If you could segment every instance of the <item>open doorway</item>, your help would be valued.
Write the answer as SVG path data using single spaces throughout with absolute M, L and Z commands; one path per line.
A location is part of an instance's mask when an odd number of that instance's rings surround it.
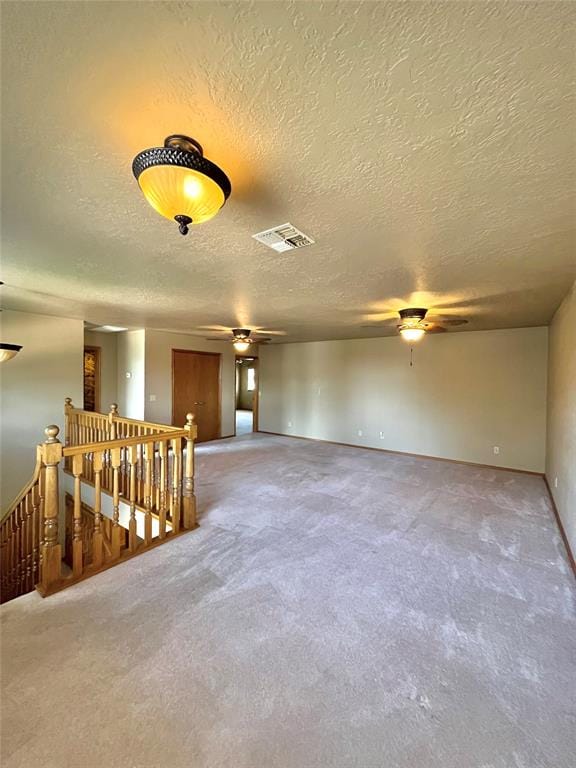
M 101 351 L 100 347 L 92 346 L 84 346 L 83 374 L 83 407 L 85 411 L 100 412 L 100 379 L 101 357 Z
M 258 358 L 237 356 L 236 361 L 235 418 L 236 436 L 244 435 L 258 430 Z

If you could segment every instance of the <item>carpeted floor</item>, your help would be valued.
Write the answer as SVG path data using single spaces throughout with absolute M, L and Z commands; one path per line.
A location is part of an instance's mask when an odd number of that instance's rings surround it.
M 2 768 L 417 768 L 574 768 L 576 750 L 576 590 L 541 478 L 533 476 L 256 434 L 199 447 L 198 471 L 201 529 L 44 601 L 34 593 L 7 604 L 2 610 L 3 692 Z

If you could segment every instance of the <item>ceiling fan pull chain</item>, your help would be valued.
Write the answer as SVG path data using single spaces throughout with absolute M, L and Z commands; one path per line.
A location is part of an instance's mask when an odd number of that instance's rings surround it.
M 413 347 L 410 347 L 410 367 L 414 366 L 413 365 Z

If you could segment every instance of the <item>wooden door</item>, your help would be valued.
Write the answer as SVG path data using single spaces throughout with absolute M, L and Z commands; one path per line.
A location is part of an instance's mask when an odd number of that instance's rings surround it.
M 198 442 L 207 441 L 220 437 L 220 376 L 221 354 L 173 349 L 172 356 L 173 393 L 172 422 L 174 426 L 183 426 L 186 422 L 186 413 L 193 412 L 198 429 Z

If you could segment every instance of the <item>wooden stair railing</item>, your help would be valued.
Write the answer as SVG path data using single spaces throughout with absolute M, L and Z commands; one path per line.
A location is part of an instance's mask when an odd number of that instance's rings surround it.
M 32 478 L 9 507 L 9 512 L 0 523 L 0 602 L 4 602 L 34 589 L 35 584 L 39 581 L 41 557 L 41 535 L 44 493 L 43 489 L 44 477 L 42 469 L 42 445 L 37 447 L 37 461 Z
M 118 413 L 118 407 L 117 403 L 112 403 L 108 414 L 93 412 L 74 408 L 70 398 L 66 398 L 64 407 L 65 417 L 65 446 L 84 444 L 137 436 L 145 436 L 178 430 L 177 428 L 165 425 L 122 417 Z
M 196 527 L 196 503 L 194 491 L 194 443 L 197 433 L 192 414 L 187 414 L 187 424 L 181 429 L 121 418 L 113 408 L 110 414 L 94 414 L 76 410 L 66 399 L 66 446 L 58 440 L 59 429 L 55 424 L 45 428 L 46 441 L 38 446 L 36 472 L 0 523 L 0 598 L 2 602 L 37 588 L 44 597 Z M 71 571 L 63 567 L 59 512 L 60 468 L 73 477 L 73 490 L 68 499 L 72 518 L 66 547 Z M 86 504 L 81 490 L 93 485 L 93 508 Z M 103 500 L 106 495 L 111 502 L 111 516 L 103 513 Z M 140 434 L 108 438 L 118 430 Z M 89 437 L 102 439 L 77 445 L 76 440 Z M 121 507 L 128 517 L 124 527 L 121 522 Z

